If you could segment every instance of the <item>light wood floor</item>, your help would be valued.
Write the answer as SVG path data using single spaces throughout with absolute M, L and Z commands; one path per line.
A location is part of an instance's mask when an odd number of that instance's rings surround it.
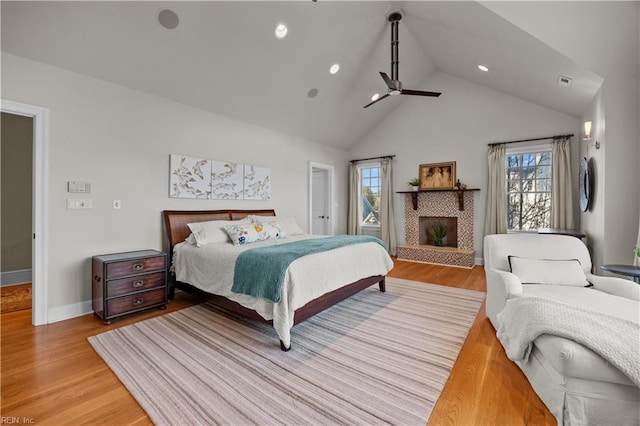
M 36 327 L 30 326 L 31 310 L 4 313 L 0 316 L 1 338 L 1 416 L 19 417 L 22 425 L 29 419 L 40 425 L 87 424 L 124 425 L 147 425 L 151 423 L 146 414 L 88 343 L 87 337 L 114 328 L 193 305 L 198 301 L 183 293 L 178 293 L 166 311 L 154 310 L 121 319 L 106 327 L 92 314 L 48 325 Z M 442 394 L 429 420 L 429 425 L 555 425 L 555 420 L 533 391 L 520 370 L 508 360 L 485 314 L 483 306 L 473 326 Z M 476 267 L 472 270 L 397 261 L 389 276 L 483 291 L 486 287 L 483 267 Z

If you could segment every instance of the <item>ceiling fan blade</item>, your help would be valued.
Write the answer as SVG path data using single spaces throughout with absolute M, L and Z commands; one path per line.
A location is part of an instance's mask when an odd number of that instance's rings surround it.
M 386 94 L 371 102 L 363 107 L 364 108 L 366 108 L 373 105 L 378 102 L 389 96 L 389 94 Z
M 402 89 L 401 95 L 414 95 L 423 96 L 438 97 L 442 94 L 439 92 L 422 91 L 407 89 Z
M 396 90 L 396 86 L 387 74 L 383 72 L 380 72 L 380 74 L 384 80 L 390 90 Z

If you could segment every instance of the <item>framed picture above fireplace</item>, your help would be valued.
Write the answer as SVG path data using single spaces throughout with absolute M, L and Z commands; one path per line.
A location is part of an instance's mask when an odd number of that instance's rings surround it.
M 455 160 L 450 162 L 420 164 L 419 169 L 420 189 L 452 189 L 455 187 L 456 177 L 456 164 Z

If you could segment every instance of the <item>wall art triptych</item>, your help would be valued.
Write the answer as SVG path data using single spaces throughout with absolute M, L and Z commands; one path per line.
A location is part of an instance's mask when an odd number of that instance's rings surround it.
M 170 154 L 170 183 L 169 198 L 236 200 L 271 200 L 271 184 L 270 169 L 256 166 L 221 161 L 202 159 L 179 155 Z

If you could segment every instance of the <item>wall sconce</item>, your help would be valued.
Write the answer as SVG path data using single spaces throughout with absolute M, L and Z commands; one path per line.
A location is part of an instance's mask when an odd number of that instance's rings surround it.
M 590 140 L 591 131 L 592 123 L 591 121 L 585 121 L 584 124 L 584 129 L 585 135 L 584 140 Z
M 587 142 L 591 140 L 591 134 L 592 122 L 590 121 L 585 121 L 584 124 L 584 130 L 585 136 L 583 140 L 586 140 Z M 600 142 L 596 141 L 594 145 L 596 149 L 600 149 Z M 592 146 L 587 143 L 587 147 Z

